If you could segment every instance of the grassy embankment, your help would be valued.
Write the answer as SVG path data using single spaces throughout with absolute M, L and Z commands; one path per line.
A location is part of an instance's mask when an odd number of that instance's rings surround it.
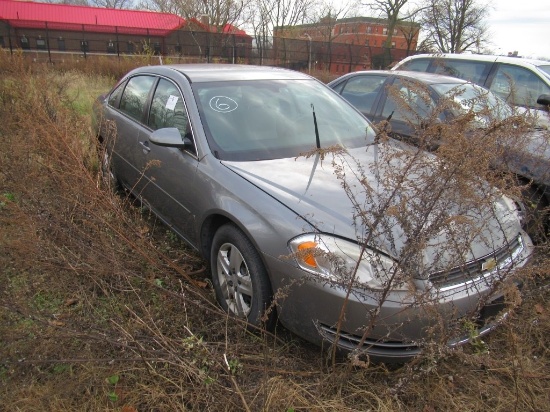
M 94 96 L 107 90 L 126 68 L 99 61 L 93 68 L 81 63 L 60 68 L 29 64 L 2 54 L 0 61 L 0 228 L 0 408 L 9 411 L 69 410 L 112 411 L 178 410 L 223 411 L 337 411 L 539 411 L 548 409 L 550 388 L 550 322 L 547 289 L 527 289 L 521 304 L 485 341 L 449 353 L 433 351 L 410 364 L 389 370 L 379 365 L 356 367 L 344 362 L 330 367 L 321 351 L 280 330 L 278 337 L 253 335 L 217 310 L 204 268 L 205 263 L 148 214 L 125 199 L 101 188 L 98 172 L 98 158 L 89 116 Z M 540 245 L 538 273 L 546 276 L 547 254 Z

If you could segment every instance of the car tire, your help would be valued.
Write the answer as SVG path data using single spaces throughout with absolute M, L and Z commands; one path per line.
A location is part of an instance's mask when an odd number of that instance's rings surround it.
M 244 233 L 233 224 L 225 224 L 218 229 L 213 238 L 210 260 L 213 284 L 218 301 L 224 310 L 232 315 L 247 321 L 253 328 L 260 327 L 268 330 L 272 328 L 275 320 L 275 309 L 271 307 L 272 299 L 271 285 L 265 268 L 256 249 Z

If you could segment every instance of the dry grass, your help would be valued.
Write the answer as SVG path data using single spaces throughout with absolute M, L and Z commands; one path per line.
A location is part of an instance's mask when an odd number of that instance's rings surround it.
M 1 55 L 0 106 L 0 219 L 2 227 L 0 238 L 0 395 L 3 410 L 176 411 L 180 410 L 241 411 L 459 411 L 546 411 L 550 387 L 548 289 L 527 285 L 522 304 L 503 325 L 486 339 L 488 354 L 471 345 L 447 354 L 436 348 L 410 364 L 388 369 L 381 365 L 353 366 L 344 359 L 332 368 L 320 348 L 310 346 L 281 329 L 276 336 L 254 335 L 219 311 L 206 280 L 205 263 L 138 206 L 101 188 L 97 170 L 97 148 L 90 128 L 88 112 L 95 89 L 108 89 L 119 69 L 112 68 L 99 75 L 99 71 L 49 68 Z M 538 271 L 546 278 L 547 251 L 540 245 Z

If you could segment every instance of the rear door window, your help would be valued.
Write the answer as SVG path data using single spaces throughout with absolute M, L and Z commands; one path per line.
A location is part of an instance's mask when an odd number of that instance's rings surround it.
M 121 94 L 124 89 L 124 83 L 122 83 L 113 91 L 109 97 L 108 104 L 114 107 L 118 107 L 118 105 L 119 99 Z

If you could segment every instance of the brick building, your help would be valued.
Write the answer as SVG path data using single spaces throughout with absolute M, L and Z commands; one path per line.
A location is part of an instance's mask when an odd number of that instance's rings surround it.
M 330 72 L 337 74 L 341 74 L 351 71 L 367 68 L 387 66 L 414 52 L 417 45 L 420 26 L 416 23 L 404 21 L 397 25 L 392 36 L 391 45 L 389 49 L 385 46 L 388 35 L 388 20 L 369 17 L 358 17 L 339 19 L 327 17 L 322 19 L 317 23 L 275 28 L 275 36 L 280 38 L 308 40 L 311 57 L 310 64 L 317 68 L 329 68 Z M 331 57 L 329 63 L 324 59 L 323 65 L 328 67 L 317 67 L 320 60 L 315 58 L 322 48 L 323 54 L 330 53 Z

